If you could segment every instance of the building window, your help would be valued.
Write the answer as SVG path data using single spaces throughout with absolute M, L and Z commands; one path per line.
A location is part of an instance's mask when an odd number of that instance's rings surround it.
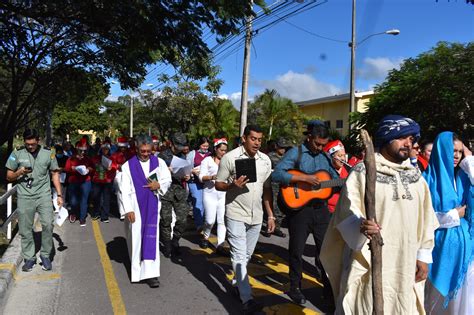
M 336 120 L 336 129 L 342 129 L 343 127 L 343 120 Z
M 331 123 L 328 119 L 327 121 L 324 121 L 324 123 L 327 128 L 331 128 Z

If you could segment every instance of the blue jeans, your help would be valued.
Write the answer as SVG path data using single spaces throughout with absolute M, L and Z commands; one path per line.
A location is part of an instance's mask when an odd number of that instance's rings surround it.
M 70 183 L 68 187 L 69 189 L 71 205 L 73 213 L 79 213 L 79 219 L 84 221 L 87 215 L 88 205 L 88 199 L 91 188 L 91 181 L 87 181 L 82 183 Z
M 245 303 L 252 298 L 251 292 L 252 293 L 247 274 L 247 265 L 250 260 L 258 240 L 262 224 L 250 225 L 243 222 L 234 220 L 226 217 L 227 239 L 230 245 L 230 252 L 232 265 L 234 273 L 234 279 L 237 285 L 242 303 Z
M 101 220 L 105 220 L 109 218 L 110 206 L 110 200 L 112 192 L 113 187 L 113 183 L 92 183 L 92 199 L 94 206 L 94 211 L 93 216 L 100 216 Z
M 199 228 L 203 226 L 204 222 L 204 216 L 203 193 L 203 187 L 202 183 L 198 182 L 189 182 L 188 185 L 192 201 L 193 209 L 193 215 L 195 223 L 196 228 Z

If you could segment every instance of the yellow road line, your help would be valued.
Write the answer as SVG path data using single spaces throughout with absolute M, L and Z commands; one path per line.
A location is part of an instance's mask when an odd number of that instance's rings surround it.
M 288 268 L 287 262 L 278 256 L 270 253 L 265 254 L 254 254 L 254 256 L 260 260 L 264 265 L 275 272 L 288 276 L 289 270 L 289 266 Z M 316 278 L 305 273 L 302 273 L 302 288 L 304 289 L 322 285 Z
M 24 276 L 15 276 L 15 280 L 18 281 L 27 280 L 44 281 L 58 279 L 62 276 L 61 275 L 57 273 L 50 273 L 46 274 L 47 273 L 43 274 L 34 275 Z
M 266 307 L 262 310 L 264 311 L 266 315 L 287 315 L 300 314 L 313 315 L 322 314 L 308 308 L 304 308 L 298 305 L 291 303 L 286 303 L 284 304 L 278 304 Z
M 93 230 L 101 261 L 104 273 L 105 280 L 114 314 L 126 314 L 126 310 L 125 305 L 123 301 L 120 289 L 113 271 L 112 265 L 108 256 L 106 248 L 100 229 L 99 225 L 97 221 L 92 221 Z

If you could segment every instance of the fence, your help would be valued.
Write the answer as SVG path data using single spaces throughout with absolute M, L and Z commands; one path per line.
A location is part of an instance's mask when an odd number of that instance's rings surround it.
M 1 231 L 7 231 L 7 239 L 10 240 L 12 236 L 12 233 L 11 222 L 14 217 L 16 217 L 16 208 L 13 212 L 12 209 L 12 197 L 16 192 L 17 188 L 16 184 L 14 187 L 10 182 L 7 186 L 7 192 L 3 195 L 0 198 L 0 205 L 3 205 L 6 201 L 7 205 L 7 217 L 6 219 L 0 227 Z

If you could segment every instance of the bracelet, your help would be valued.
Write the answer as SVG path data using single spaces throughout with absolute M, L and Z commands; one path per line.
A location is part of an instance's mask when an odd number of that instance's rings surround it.
M 275 220 L 275 217 L 271 216 L 270 216 L 266 219 L 269 220 Z

